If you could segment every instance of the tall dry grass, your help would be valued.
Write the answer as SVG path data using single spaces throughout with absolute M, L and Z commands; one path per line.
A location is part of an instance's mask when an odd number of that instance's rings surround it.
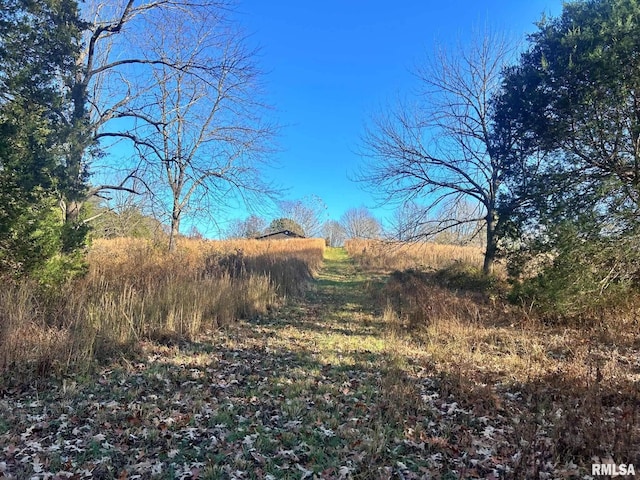
M 519 442 L 512 450 L 519 460 L 512 478 L 543 478 L 532 474 L 546 462 L 590 464 L 593 457 L 631 463 L 640 461 L 640 411 L 636 408 L 640 401 L 638 356 L 640 331 L 636 316 L 624 315 L 589 328 L 547 325 L 517 307 L 477 289 L 446 285 L 441 272 L 408 271 L 393 273 L 377 295 L 385 324 L 391 329 L 395 338 L 404 339 L 429 359 L 429 365 L 438 375 L 442 398 L 453 397 L 464 406 L 473 406 L 478 416 L 484 412 L 490 417 L 501 414 Z
M 43 290 L 33 282 L 12 282 L 0 291 L 0 370 L 28 371 L 34 373 L 60 372 L 89 365 L 92 361 L 106 359 L 135 348 L 139 341 L 148 339 L 170 342 L 193 337 L 203 330 L 223 327 L 240 318 L 250 318 L 262 315 L 289 297 L 301 294 L 323 259 L 324 241 L 320 239 L 294 239 L 283 241 L 222 241 L 182 240 L 176 253 L 171 254 L 142 239 L 96 240 L 88 254 L 89 273 L 55 289 Z
M 551 324 L 526 305 L 513 305 L 506 300 L 509 288 L 499 268 L 496 276 L 481 275 L 482 253 L 480 248 L 430 244 L 408 244 L 353 240 L 346 243 L 347 252 L 366 270 L 390 273 L 381 290 L 375 292 L 383 320 L 401 351 L 403 343 L 425 356 L 440 387 L 442 398 L 455 398 L 464 408 L 472 406 L 477 415 L 491 417 L 500 414 L 516 442 L 506 450 L 512 459 L 517 459 L 511 478 L 542 478 L 541 466 L 550 461 L 559 465 L 590 464 L 596 458 L 631 463 L 640 462 L 640 411 L 636 408 L 640 401 L 638 354 L 640 347 L 639 311 L 632 301 L 601 312 L 598 321 Z
M 483 260 L 483 252 L 481 248 L 472 246 L 460 246 L 430 243 L 412 243 L 375 240 L 350 239 L 345 242 L 345 248 L 350 256 L 356 260 L 361 266 L 368 269 L 386 271 L 412 269 L 439 269 L 449 266 L 453 263 L 460 262 L 471 265 L 481 267 Z

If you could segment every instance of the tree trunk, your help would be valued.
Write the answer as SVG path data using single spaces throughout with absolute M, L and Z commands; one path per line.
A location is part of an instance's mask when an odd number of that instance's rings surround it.
M 490 211 L 487 215 L 486 220 L 486 246 L 483 267 L 483 274 L 487 275 L 492 274 L 497 250 L 497 239 L 495 230 L 496 226 L 496 216 L 494 211 Z
M 69 200 L 65 202 L 65 223 L 69 225 L 74 225 L 78 222 L 81 206 L 82 208 L 82 203 L 78 201 L 74 200 Z
M 81 74 L 77 73 L 71 92 L 71 96 L 74 108 L 71 120 L 72 129 L 67 138 L 68 148 L 65 160 L 64 175 L 62 182 L 64 186 L 65 205 L 64 212 L 64 222 L 69 226 L 75 226 L 78 222 L 81 208 L 87 199 L 86 191 L 87 187 L 86 176 L 83 172 L 82 161 L 86 150 L 92 142 L 92 134 L 88 126 L 88 114 L 86 109 L 87 97 L 87 86 Z
M 175 252 L 177 248 L 177 238 L 179 234 L 180 218 L 180 212 L 174 209 L 174 211 L 172 215 L 169 242 L 169 252 Z

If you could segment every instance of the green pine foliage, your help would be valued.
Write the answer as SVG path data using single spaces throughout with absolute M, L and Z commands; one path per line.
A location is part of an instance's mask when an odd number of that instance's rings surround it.
M 295 220 L 288 218 L 279 218 L 273 220 L 270 224 L 267 230 L 268 233 L 274 233 L 286 230 L 290 231 L 301 236 L 305 236 L 304 230 Z
M 606 316 L 604 312 L 612 312 L 619 308 L 624 308 L 640 289 L 640 236 L 638 232 L 606 233 L 599 229 L 594 228 L 592 219 L 583 219 L 558 224 L 549 234 L 544 245 L 538 245 L 537 255 L 531 255 L 532 251 L 528 252 L 527 262 L 521 262 L 530 269 L 520 281 L 515 282 L 511 295 L 512 299 L 529 307 L 533 307 L 548 320 L 574 320 L 590 323 L 597 322 Z
M 76 0 L 6 0 L 0 13 L 0 86 L 3 92 L 0 96 L 0 274 L 14 276 L 32 274 L 45 276 L 48 282 L 67 277 L 58 270 L 78 271 L 77 251 L 85 244 L 86 229 L 83 225 L 65 226 L 59 203 L 67 188 L 62 174 L 75 126 L 64 121 L 64 112 L 70 106 L 66 79 L 73 75 L 79 50 L 81 25 Z
M 495 120 L 502 126 L 497 131 L 512 131 L 520 142 L 507 152 L 511 157 L 508 183 L 519 186 L 502 197 L 503 212 L 509 213 L 503 220 L 505 252 L 516 286 L 513 296 L 519 301 L 538 306 L 547 316 L 570 317 L 588 317 L 599 308 L 612 305 L 639 292 L 640 238 L 638 227 L 640 216 L 640 73 L 638 61 L 640 53 L 640 5 L 634 0 L 601 0 L 565 3 L 561 17 L 539 21 L 538 31 L 530 37 L 530 46 L 516 65 L 506 71 L 503 92 L 496 102 Z

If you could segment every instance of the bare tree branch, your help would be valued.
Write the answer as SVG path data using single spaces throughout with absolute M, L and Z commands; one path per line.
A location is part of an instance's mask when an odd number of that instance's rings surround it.
M 157 51 L 155 56 L 148 56 L 145 43 L 155 32 L 153 26 L 163 22 L 165 28 L 170 29 L 174 19 L 190 19 L 195 26 L 205 23 L 213 29 L 212 34 L 220 39 L 225 37 L 225 31 L 232 31 L 232 24 L 224 18 L 230 10 L 230 2 L 223 0 L 200 1 L 194 0 L 89 0 L 82 5 L 87 27 L 84 33 L 84 50 L 78 58 L 75 76 L 64 82 L 72 102 L 71 107 L 60 111 L 60 119 L 77 133 L 68 142 L 68 153 L 64 166 L 68 186 L 65 190 L 67 198 L 60 199 L 65 208 L 66 221 L 72 223 L 77 221 L 80 207 L 96 189 L 85 189 L 86 173 L 95 161 L 92 152 L 100 148 L 103 153 L 109 146 L 100 143 L 108 139 L 126 139 L 137 145 L 148 147 L 148 143 L 141 133 L 141 123 L 146 128 L 153 124 L 150 117 L 144 117 L 145 106 L 157 86 L 153 79 L 153 70 L 163 67 L 214 82 L 225 65 L 216 62 L 207 63 L 204 55 L 194 56 L 188 61 L 175 55 L 164 55 Z M 184 49 L 199 49 L 203 53 L 216 45 L 200 43 L 198 35 L 184 29 L 182 40 Z M 121 190 L 136 191 L 131 185 L 127 186 L 122 182 L 135 180 L 136 175 L 125 174 L 122 181 L 104 182 L 98 189 L 116 188 Z
M 353 239 L 375 239 L 379 238 L 382 232 L 382 228 L 380 222 L 371 213 L 367 208 L 363 207 L 349 209 L 340 217 L 340 223 L 346 235 L 346 238 Z
M 129 118 L 136 121 L 135 132 L 114 135 L 134 141 L 146 169 L 154 179 L 153 196 L 166 212 L 171 226 L 169 248 L 173 251 L 183 217 L 206 210 L 212 218 L 230 198 L 274 194 L 275 190 L 263 180 L 259 167 L 263 163 L 276 129 L 263 119 L 265 107 L 260 101 L 260 74 L 241 41 L 242 37 L 230 32 L 218 32 L 212 18 L 206 15 L 198 18 L 198 23 L 189 15 L 177 18 L 173 15 L 168 29 L 166 19 L 159 17 L 154 28 L 155 34 L 145 45 L 146 56 L 161 60 L 152 62 L 151 76 L 156 87 L 129 105 L 129 109 L 119 114 L 120 118 Z M 192 65 L 215 65 L 217 68 L 190 70 Z M 195 39 L 193 44 L 185 45 L 185 36 Z M 178 64 L 189 68 L 176 68 Z
M 502 70 L 513 53 L 512 45 L 503 37 L 486 32 L 467 47 L 450 52 L 440 48 L 415 73 L 421 88 L 412 104 L 405 101 L 373 118 L 372 123 L 363 133 L 361 153 L 366 162 L 355 178 L 371 189 L 382 201 L 401 204 L 411 201 L 419 201 L 424 210 L 421 223 L 413 229 L 423 235 L 432 235 L 468 224 L 476 224 L 480 218 L 485 225 L 487 238 L 484 269 L 486 273 L 491 271 L 497 248 L 496 226 L 497 218 L 497 196 L 502 183 L 505 159 L 499 155 L 500 149 L 496 148 L 491 115 L 493 96 L 500 90 Z M 443 217 L 438 219 L 424 220 L 429 212 L 434 210 L 449 198 L 459 200 L 464 197 L 472 204 L 481 206 L 482 211 L 477 215 L 455 218 Z

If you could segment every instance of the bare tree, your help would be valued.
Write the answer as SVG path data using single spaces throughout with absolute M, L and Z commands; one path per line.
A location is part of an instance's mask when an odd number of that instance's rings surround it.
M 500 90 L 503 68 L 513 55 L 513 48 L 505 38 L 487 33 L 467 48 L 459 48 L 455 51 L 438 50 L 416 73 L 422 87 L 414 103 L 402 102 L 396 107 L 374 118 L 362 139 L 362 154 L 366 161 L 357 178 L 388 202 L 421 201 L 425 206 L 425 214 L 421 218 L 423 234 L 433 235 L 467 223 L 483 222 L 486 230 L 486 247 L 483 271 L 488 274 L 492 270 L 497 248 L 496 226 L 498 221 L 497 196 L 505 171 L 504 161 L 496 142 L 504 142 L 494 135 L 491 113 L 492 96 Z M 464 200 L 482 206 L 475 216 L 455 218 L 426 215 L 442 208 L 443 204 L 451 205 Z
M 255 238 L 263 234 L 267 227 L 267 221 L 256 215 L 251 215 L 243 220 L 237 219 L 233 221 L 227 230 L 226 237 L 229 238 Z
M 136 5 L 134 0 L 118 0 L 111 2 L 103 0 L 92 0 L 83 5 L 83 17 L 86 22 L 83 34 L 84 47 L 78 59 L 75 75 L 65 86 L 71 101 L 69 107 L 60 112 L 60 117 L 71 131 L 65 161 L 63 165 L 66 194 L 59 199 L 66 223 L 73 224 L 78 222 L 80 210 L 86 200 L 111 189 L 137 193 L 131 182 L 137 178 L 135 169 L 127 169 L 116 182 L 95 185 L 87 189 L 86 182 L 89 172 L 95 173 L 95 161 L 99 156 L 100 139 L 111 135 L 117 131 L 124 131 L 122 122 L 115 131 L 106 127 L 110 122 L 130 116 L 129 102 L 138 94 L 135 83 L 144 68 L 155 63 L 141 55 L 139 38 L 143 38 L 145 29 L 142 20 L 159 9 L 177 7 L 180 1 L 158 0 L 149 0 Z M 186 0 L 184 6 L 189 6 Z
M 347 238 L 358 239 L 374 239 L 380 237 L 382 230 L 381 224 L 371 213 L 367 208 L 363 207 L 348 209 L 341 217 L 340 222 L 345 232 Z
M 485 222 L 481 220 L 472 220 L 482 216 L 482 205 L 470 203 L 464 196 L 444 204 L 438 215 L 438 220 L 441 225 L 451 225 L 451 227 L 436 235 L 435 240 L 441 243 L 446 243 L 460 245 L 467 245 L 475 241 L 475 244 L 482 243 L 483 239 L 478 238 L 484 231 Z
M 335 247 L 342 246 L 347 236 L 344 227 L 338 222 L 334 220 L 327 220 L 323 225 L 322 230 L 323 236 L 325 239 L 328 246 Z
M 424 226 L 426 213 L 424 207 L 411 200 L 402 204 L 395 209 L 389 221 L 389 227 L 386 232 L 387 236 L 392 240 L 401 241 L 414 241 L 420 238 L 428 238 Z
M 321 198 L 316 195 L 311 195 L 302 199 L 293 201 L 285 201 L 279 202 L 281 212 L 283 217 L 289 218 L 301 226 L 306 237 L 316 237 L 321 236 L 324 219 L 326 215 L 326 205 Z
M 156 202 L 167 215 L 170 226 L 169 251 L 175 250 L 181 221 L 185 215 L 194 215 L 206 212 L 213 216 L 233 198 L 249 201 L 259 195 L 271 192 L 270 186 L 264 182 L 259 167 L 264 160 L 275 131 L 274 127 L 261 117 L 266 107 L 260 103 L 260 73 L 253 63 L 254 53 L 246 48 L 243 39 L 210 11 L 197 9 L 185 11 L 159 11 L 150 24 L 155 34 L 150 36 L 144 55 L 150 59 L 153 89 L 140 93 L 129 105 L 134 122 L 129 130 L 111 135 L 129 138 L 134 142 L 145 179 Z M 193 66 L 198 68 L 177 68 L 176 65 Z
M 140 135 L 139 126 L 147 122 L 144 98 L 157 89 L 157 71 L 160 66 L 168 72 L 181 73 L 205 80 L 228 72 L 234 64 L 230 54 L 213 59 L 204 54 L 192 55 L 199 47 L 203 54 L 210 44 L 201 43 L 199 36 L 202 32 L 202 18 L 210 26 L 214 26 L 215 35 L 221 35 L 230 47 L 229 34 L 233 27 L 226 18 L 231 6 L 228 0 L 89 0 L 83 4 L 83 17 L 86 22 L 84 34 L 84 49 L 79 58 L 75 77 L 67 84 L 71 106 L 61 113 L 61 118 L 75 133 L 69 141 L 68 152 L 63 166 L 68 184 L 65 189 L 68 193 L 60 202 L 67 223 L 76 223 L 83 203 L 94 195 L 103 196 L 105 191 L 116 190 L 138 193 L 140 189 L 136 185 L 143 185 L 149 180 L 137 154 L 120 160 L 120 168 L 117 175 L 106 178 L 103 172 L 108 163 L 101 163 L 102 157 L 113 163 L 108 154 L 114 142 L 130 142 L 135 148 L 146 147 L 146 138 Z M 186 51 L 150 49 L 148 41 L 156 36 L 160 24 L 165 32 L 174 30 L 182 35 L 181 44 Z M 91 172 L 99 181 L 87 189 L 85 182 Z M 185 29 L 185 16 L 194 20 L 194 30 Z M 222 60 L 230 63 L 206 63 L 205 60 Z M 234 60 L 243 61 L 242 54 Z

